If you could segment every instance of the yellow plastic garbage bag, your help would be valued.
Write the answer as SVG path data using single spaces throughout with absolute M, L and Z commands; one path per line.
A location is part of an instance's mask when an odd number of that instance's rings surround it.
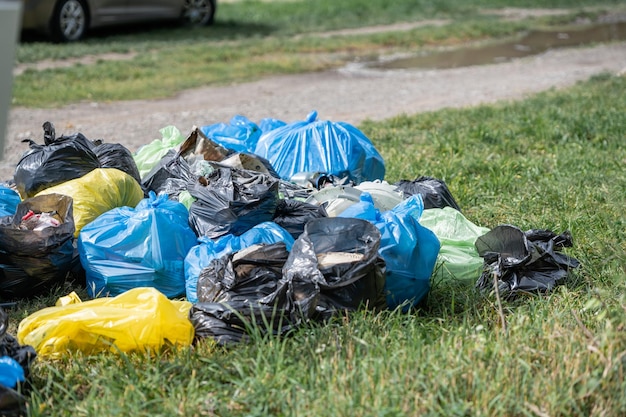
M 41 191 L 37 195 L 54 193 L 67 195 L 73 198 L 73 212 L 75 227 L 74 237 L 77 238 L 81 229 L 102 214 L 115 208 L 125 206 L 134 207 L 143 199 L 144 195 L 142 188 L 132 176 L 120 170 L 113 168 L 98 168 L 79 178 L 68 181 Z
M 186 301 L 171 301 L 155 288 L 141 287 L 133 289 L 113 298 L 102 298 L 81 302 L 76 293 L 61 298 L 56 306 L 45 308 L 30 315 L 20 322 L 17 335 L 19 343 L 32 346 L 40 356 L 57 357 L 69 352 L 81 351 L 86 354 L 109 352 L 157 351 L 164 346 L 189 346 L 192 342 L 194 335 L 193 325 L 187 317 L 192 304 Z

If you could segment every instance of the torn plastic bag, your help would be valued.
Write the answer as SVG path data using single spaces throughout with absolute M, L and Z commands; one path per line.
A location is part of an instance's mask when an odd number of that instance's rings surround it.
M 479 255 L 484 259 L 484 271 L 475 285 L 480 289 L 488 291 L 494 290 L 494 277 L 496 278 L 499 292 L 506 297 L 522 292 L 546 292 L 551 290 L 557 285 L 563 283 L 571 269 L 577 268 L 580 264 L 578 260 L 561 252 L 563 248 L 572 246 L 572 237 L 568 231 L 558 235 L 549 230 L 531 230 L 524 232 L 512 225 L 500 225 L 477 239 L 475 245 Z
M 212 260 L 225 256 L 257 244 L 271 244 L 281 242 L 285 244 L 288 251 L 291 250 L 294 240 L 288 232 L 274 222 L 265 222 L 253 227 L 239 236 L 231 234 L 225 235 L 214 240 L 204 237 L 198 239 L 199 244 L 190 249 L 184 261 L 186 294 L 188 300 L 193 303 L 198 302 L 197 289 L 198 279 L 202 270 L 208 266 Z
M 199 284 L 202 301 L 192 306 L 189 317 L 194 325 L 197 338 L 212 338 L 221 345 L 225 345 L 248 340 L 249 332 L 272 333 L 276 335 L 282 335 L 293 329 L 310 317 L 314 310 L 320 289 L 305 276 L 305 281 L 290 281 L 283 278 L 283 269 L 288 257 L 287 249 L 283 243 L 265 245 L 255 245 L 236 253 L 215 259 L 202 272 Z
M 108 211 L 83 228 L 78 238 L 78 249 L 81 263 L 85 269 L 88 293 L 92 297 L 116 295 L 137 287 L 154 287 L 170 298 L 185 294 L 184 260 L 188 252 L 196 244 L 196 237 L 188 224 L 188 211 L 182 204 L 168 199 L 167 195 L 156 196 L 154 192 L 150 192 L 149 198 L 142 200 L 135 208 L 121 207 Z
M 73 203 L 70 197 L 56 193 L 28 198 L 19 204 L 14 215 L 0 218 L 0 298 L 13 299 L 34 296 L 64 281 L 73 264 L 74 255 L 73 238 L 75 229 L 73 217 Z M 48 221 L 44 222 L 39 219 L 40 213 L 45 213 Z
M 54 127 L 51 123 L 47 122 L 43 124 L 45 145 L 39 145 L 29 139 L 21 141 L 29 143 L 30 150 L 23 155 L 17 165 L 14 174 L 14 179 L 17 190 L 23 199 L 28 198 L 49 187 L 74 179 L 79 178 L 95 169 L 100 167 L 100 163 L 96 155 L 91 149 L 92 144 L 81 132 L 70 136 L 63 136 L 56 138 Z
M 6 186 L 0 184 L 0 217 L 8 216 L 12 216 L 15 212 L 19 203 L 22 201 L 18 193 L 14 190 Z
M 475 283 L 483 269 L 483 259 L 479 256 L 475 246 L 476 239 L 488 232 L 488 228 L 478 226 L 468 220 L 462 213 L 448 206 L 443 208 L 434 208 L 424 210 L 420 219 L 420 224 L 434 232 L 441 244 L 441 245 L 432 279 L 447 281 L 451 280 Z
M 24 393 L 26 386 L 22 383 L 26 381 L 30 373 L 30 368 L 37 355 L 32 346 L 25 345 L 21 346 L 14 337 L 6 333 L 8 326 L 8 316 L 0 306 L 0 415 L 5 416 L 19 416 L 26 415 L 26 400 Z
M 133 177 L 115 168 L 98 168 L 81 177 L 47 189 L 37 195 L 44 195 L 54 193 L 71 196 L 73 200 L 73 213 L 75 228 L 74 236 L 77 237 L 82 228 L 94 220 L 100 215 L 112 209 L 125 206 L 134 207 L 143 199 L 144 193 L 141 187 Z
M 461 212 L 461 210 L 444 181 L 436 178 L 425 176 L 421 176 L 412 181 L 402 180 L 394 184 L 398 190 L 403 192 L 407 197 L 416 194 L 421 194 L 425 209 L 436 208 L 441 208 L 449 206 Z
M 342 311 L 354 311 L 360 307 L 377 310 L 386 308 L 385 291 L 385 263 L 378 255 L 381 239 L 381 235 L 378 229 L 368 221 L 354 218 L 336 218 L 313 219 L 306 224 L 304 232 L 295 242 L 284 270 L 285 277 L 289 280 L 307 281 L 312 280 L 320 289 L 319 299 L 315 308 L 314 318 L 323 321 Z
M 163 193 L 175 197 L 183 191 L 187 189 L 189 185 L 194 183 L 198 177 L 192 173 L 188 163 L 180 154 L 173 150 L 170 150 L 155 166 L 149 173 L 144 176 L 142 184 L 143 188 L 148 192 L 153 191 L 157 194 Z
M 221 161 L 219 161 L 219 165 L 222 166 L 253 171 L 268 175 L 278 179 L 280 177 L 273 168 L 267 159 L 260 157 L 260 156 L 247 153 L 238 152 L 227 157 Z
M 253 153 L 256 147 L 256 144 L 262 132 L 258 125 L 241 115 L 236 115 L 231 118 L 230 123 L 220 123 L 204 126 L 200 128 L 204 135 L 227 148 L 239 152 L 248 152 Z
M 167 153 L 171 149 L 175 148 L 183 142 L 185 138 L 176 127 L 170 125 L 159 130 L 163 138 L 154 140 L 150 143 L 142 146 L 134 153 L 133 157 L 137 166 L 141 178 L 151 171 Z
M 191 303 L 184 301 L 170 301 L 164 295 L 154 288 L 135 288 L 113 298 L 101 298 L 92 300 L 45 308 L 30 315 L 20 322 L 17 335 L 20 343 L 31 345 L 41 357 L 62 357 L 70 352 L 80 352 L 89 355 L 105 352 L 155 352 L 170 346 L 186 347 L 193 341 L 194 330 L 188 316 Z
M 141 177 L 133 156 L 129 149 L 118 143 L 99 143 L 92 149 L 96 155 L 102 168 L 116 168 L 132 176 L 137 182 L 141 184 Z
M 410 307 L 418 304 L 427 294 L 430 289 L 430 278 L 434 268 L 440 247 L 440 243 L 434 233 L 420 224 L 419 220 L 423 211 L 423 204 L 420 195 L 411 196 L 392 209 L 381 213 L 375 206 L 369 193 L 363 192 L 359 203 L 353 205 L 340 214 L 341 217 L 361 218 L 370 221 L 377 227 L 381 234 L 379 254 L 386 262 L 386 273 L 385 288 L 388 307 L 392 309 L 402 306 L 403 311 L 408 311 Z
M 319 172 L 335 175 L 339 177 L 348 177 L 357 183 L 368 180 L 384 179 L 385 170 L 384 161 L 369 139 L 357 128 L 344 122 L 317 121 L 317 112 L 313 111 L 308 115 L 306 120 L 289 124 L 275 129 L 261 135 L 259 139 L 254 153 L 269 160 L 271 164 L 283 180 L 290 180 L 296 174 L 306 172 Z
M 206 236 L 210 238 L 215 238 L 227 234 L 239 235 L 256 225 L 266 221 L 272 221 L 279 200 L 278 191 L 278 179 L 252 171 L 229 168 L 218 168 L 206 177 L 201 177 L 199 181 L 188 189 L 192 197 L 196 198 L 189 211 L 189 222 L 198 236 Z
M 288 231 L 295 240 L 304 232 L 304 227 L 308 221 L 317 218 L 328 217 L 326 211 L 323 207 L 296 200 L 284 199 L 279 201 L 274 217 L 273 221 Z

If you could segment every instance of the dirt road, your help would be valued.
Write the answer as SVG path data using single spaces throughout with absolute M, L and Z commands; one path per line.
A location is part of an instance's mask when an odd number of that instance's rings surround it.
M 604 72 L 623 74 L 626 70 L 626 41 L 587 48 L 562 49 L 505 63 L 443 70 L 378 71 L 348 68 L 326 72 L 274 77 L 243 84 L 221 87 L 207 87 L 181 93 L 175 97 L 159 100 L 75 104 L 55 109 L 36 109 L 14 108 L 10 110 L 5 157 L 0 164 L 0 180 L 11 178 L 15 165 L 28 146 L 19 142 L 26 137 L 42 143 L 42 123 L 49 120 L 55 124 L 58 135 L 80 132 L 90 139 L 101 138 L 110 143 L 121 143 L 133 151 L 140 146 L 160 137 L 159 130 L 168 125 L 177 126 L 185 136 L 192 127 L 228 121 L 236 114 L 244 115 L 255 122 L 265 117 L 272 117 L 289 122 L 302 119 L 312 110 L 317 110 L 320 119 L 348 122 L 357 125 L 365 119 L 380 120 L 404 113 L 411 114 L 449 107 L 471 106 L 503 100 L 520 99 L 537 92 L 552 88 L 561 88 Z

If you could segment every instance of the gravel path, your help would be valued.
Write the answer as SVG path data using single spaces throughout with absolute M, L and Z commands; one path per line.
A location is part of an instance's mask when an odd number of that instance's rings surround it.
M 471 106 L 503 100 L 521 99 L 531 94 L 551 88 L 563 88 L 602 72 L 623 73 L 626 69 L 626 41 L 589 48 L 578 48 L 555 50 L 536 56 L 499 64 L 440 70 L 373 71 L 357 67 L 325 72 L 273 77 L 253 82 L 223 87 L 209 87 L 186 91 L 168 99 L 101 103 L 79 103 L 55 109 L 36 109 L 14 108 L 10 109 L 5 158 L 0 164 L 0 179 L 9 179 L 21 154 L 29 148 L 19 141 L 25 138 L 31 138 L 42 144 L 42 125 L 44 121 L 53 121 L 58 135 L 80 132 L 90 139 L 101 138 L 110 143 L 120 143 L 134 151 L 140 146 L 160 137 L 159 130 L 168 125 L 177 126 L 185 136 L 193 127 L 228 121 L 236 114 L 244 115 L 255 122 L 265 117 L 272 117 L 289 122 L 302 119 L 312 110 L 317 110 L 320 119 L 347 122 L 357 125 L 365 119 L 380 120 L 400 114 L 411 114 L 449 107 Z

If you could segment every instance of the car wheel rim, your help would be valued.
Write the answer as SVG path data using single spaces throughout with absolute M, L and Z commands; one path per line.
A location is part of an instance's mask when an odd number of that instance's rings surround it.
M 185 10 L 184 15 L 187 21 L 193 24 L 200 24 L 198 25 L 206 24 L 210 19 L 212 12 L 212 3 L 208 0 L 186 0 L 185 3 Z
M 65 3 L 60 11 L 59 22 L 59 27 L 64 38 L 70 40 L 76 40 L 81 36 L 85 28 L 86 22 L 86 17 L 85 12 L 79 1 L 71 0 Z

